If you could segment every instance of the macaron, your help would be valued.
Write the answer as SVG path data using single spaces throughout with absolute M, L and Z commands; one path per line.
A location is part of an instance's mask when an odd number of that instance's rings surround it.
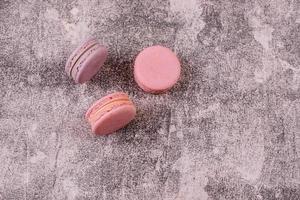
M 135 118 L 136 112 L 136 108 L 134 104 L 126 93 L 121 92 L 117 92 L 108 95 L 95 102 L 88 110 L 85 116 L 86 120 L 90 123 L 93 133 L 100 135 L 106 135 L 114 132 L 124 127 L 131 121 Z
M 95 38 L 92 38 L 84 42 L 74 51 L 73 52 L 67 61 L 66 65 L 65 66 L 65 70 L 68 75 L 73 78 L 76 83 L 83 83 L 91 79 L 100 69 L 104 63 L 107 58 L 108 52 L 105 46 L 101 45 Z
M 134 65 L 134 78 L 139 87 L 146 92 L 158 94 L 159 93 L 164 93 L 170 89 L 176 84 L 180 77 L 181 70 L 181 66 L 179 60 L 174 52 L 173 52 L 168 48 L 161 46 L 152 46 L 147 48 L 140 52 L 136 58 Z

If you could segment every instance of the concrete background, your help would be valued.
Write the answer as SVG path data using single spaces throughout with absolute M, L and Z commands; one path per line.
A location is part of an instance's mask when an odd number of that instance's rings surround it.
M 300 26 L 299 0 L 243 0 L 229 1 L 207 0 L 90 0 L 65 1 L 13 0 L 0 0 L 0 200 L 13 199 L 72 199 L 175 200 L 248 200 L 300 199 Z M 182 61 L 183 71 L 181 81 L 169 93 L 155 96 L 142 92 L 133 81 L 132 63 L 139 50 L 154 44 L 162 44 L 174 50 Z M 138 114 L 135 121 L 115 134 L 105 137 L 96 137 L 90 134 L 90 127 L 84 119 L 84 113 L 92 102 L 112 91 L 124 91 L 129 93 L 138 107 Z M 88 84 L 76 85 L 64 72 L 64 65 L 68 56 L 78 43 L 89 36 L 96 37 L 110 48 L 109 59 L 101 72 Z

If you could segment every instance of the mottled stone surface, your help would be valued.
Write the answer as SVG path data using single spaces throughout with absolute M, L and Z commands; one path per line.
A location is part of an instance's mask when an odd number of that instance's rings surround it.
M 0 200 L 37 199 L 55 199 L 160 200 L 249 200 L 300 200 L 300 3 L 296 0 L 237 0 L 233 1 L 205 0 L 88 0 L 65 1 L 47 0 L 0 0 L 0 196 Z M 180 83 L 167 94 L 159 95 L 146 94 L 139 89 L 133 80 L 132 65 L 134 58 L 141 49 L 154 44 L 162 44 L 174 50 L 182 60 L 183 72 Z M 96 137 L 90 134 L 90 128 L 84 119 L 84 113 L 92 102 L 110 92 L 119 90 L 128 92 L 134 100 L 138 108 L 138 114 L 135 121 L 115 134 L 105 137 Z M 96 37 L 110 48 L 109 59 L 101 72 L 87 84 L 77 85 L 64 73 L 64 65 L 68 56 L 78 43 L 89 36 Z

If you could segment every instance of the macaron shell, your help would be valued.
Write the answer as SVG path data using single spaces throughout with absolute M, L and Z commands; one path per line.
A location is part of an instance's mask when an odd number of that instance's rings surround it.
M 137 77 L 134 77 L 136 82 L 140 88 L 144 91 L 148 93 L 156 94 L 160 94 L 166 92 L 169 88 L 162 90 L 156 90 L 158 89 L 154 90 L 152 88 L 152 90 L 141 83 Z
M 137 83 L 142 89 L 147 88 L 146 92 L 157 93 L 164 92 L 174 86 L 178 80 L 180 76 L 181 68 L 180 63 L 178 59 L 174 53 L 169 49 L 165 47 L 159 46 L 153 46 L 145 49 L 138 55 L 135 61 L 134 70 L 134 76 Z
M 73 69 L 74 73 L 72 71 L 72 75 L 76 83 L 83 83 L 91 79 L 100 69 L 104 63 L 106 59 L 108 54 L 107 49 L 103 46 L 99 46 L 99 47 L 95 49 L 93 48 L 85 53 L 87 55 L 84 55 L 82 59 L 78 64 L 78 65 L 74 66 L 75 69 Z
M 134 105 L 123 105 L 116 108 L 115 108 L 101 117 L 92 127 L 92 131 L 96 134 L 103 135 L 109 134 L 114 132 L 121 128 L 125 127 L 128 123 L 134 119 L 136 114 L 136 109 Z
M 73 66 L 75 59 L 82 55 L 85 50 L 92 44 L 97 43 L 97 40 L 95 38 L 91 38 L 81 43 L 72 53 L 68 59 L 66 63 L 65 70 L 68 75 L 70 75 L 70 71 Z

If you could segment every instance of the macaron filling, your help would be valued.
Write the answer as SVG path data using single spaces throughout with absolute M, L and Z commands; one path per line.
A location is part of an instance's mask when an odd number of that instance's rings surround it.
M 81 58 L 90 50 L 94 47 L 97 46 L 97 43 L 94 43 L 92 44 L 85 49 L 83 53 L 78 56 L 77 57 L 75 61 L 72 65 L 69 72 L 69 74 L 71 77 L 73 73 L 72 72 L 74 68 Z
M 76 80 L 76 76 L 78 72 L 82 66 L 82 65 L 86 60 L 94 51 L 100 47 L 100 45 L 96 43 L 97 44 L 92 45 L 82 54 L 81 55 L 76 61 L 73 66 L 70 72 L 72 77 L 74 77 Z
M 106 96 L 95 102 L 89 109 L 86 113 L 85 118 L 88 119 L 92 114 L 93 113 L 105 105 L 106 105 L 112 101 L 112 100 L 123 99 L 129 99 L 129 98 L 126 94 L 122 93 L 113 93 L 113 94 Z
M 99 43 L 97 40 L 92 38 L 83 43 L 74 51 L 73 52 L 67 61 L 66 65 L 65 66 L 65 72 L 76 82 L 74 83 L 79 83 L 81 84 L 92 79 L 101 68 L 104 64 L 107 58 L 108 54 L 107 48 Z
M 122 105 L 133 105 L 133 104 L 130 100 L 126 99 L 117 99 L 104 105 L 94 112 L 89 116 L 89 122 L 92 124 L 96 122 L 101 116 L 107 112 L 112 110 L 113 108 L 118 107 Z
M 75 65 L 75 64 L 79 59 L 90 47 L 95 45 L 96 43 L 97 45 L 97 41 L 94 39 L 90 39 L 92 40 L 89 40 L 83 44 L 73 52 L 69 60 L 68 59 L 66 70 L 69 76 L 71 76 L 71 72 L 73 68 Z

